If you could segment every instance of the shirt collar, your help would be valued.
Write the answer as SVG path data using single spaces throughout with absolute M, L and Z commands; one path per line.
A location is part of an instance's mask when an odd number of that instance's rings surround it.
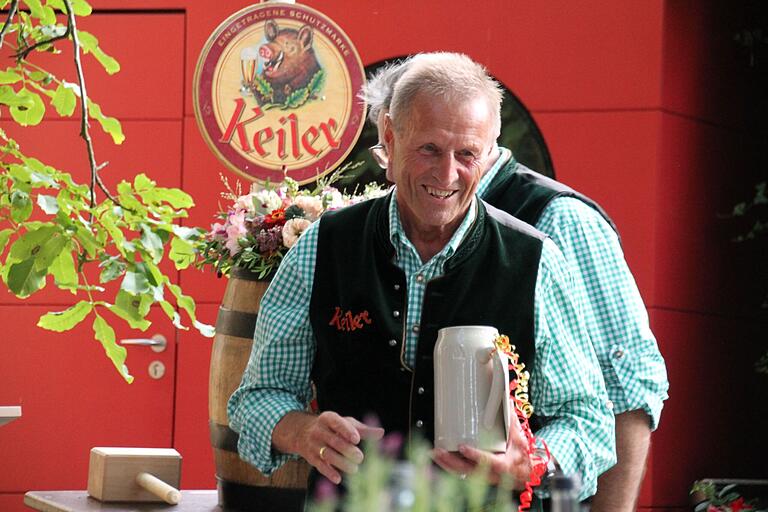
M 390 240 L 396 251 L 399 260 L 403 250 L 409 250 L 418 255 L 415 247 L 406 235 L 402 224 L 397 205 L 397 188 L 393 187 L 392 194 L 392 198 L 389 205 L 389 230 Z M 433 259 L 438 258 L 445 260 L 449 258 L 455 253 L 477 217 L 477 197 L 474 196 L 467 213 L 462 222 L 446 245 Z
M 510 159 L 514 165 L 516 163 L 510 150 L 503 147 L 499 147 L 499 156 L 491 168 L 482 176 L 477 188 L 476 195 L 482 198 L 492 182 L 495 178 L 500 170 Z

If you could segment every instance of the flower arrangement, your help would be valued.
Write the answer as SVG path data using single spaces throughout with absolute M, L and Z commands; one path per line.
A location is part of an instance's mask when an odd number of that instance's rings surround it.
M 318 180 L 313 190 L 300 189 L 297 181 L 287 177 L 280 183 L 252 184 L 248 193 L 243 195 L 239 181 L 232 189 L 226 177 L 220 176 L 226 191 L 220 195 L 230 204 L 225 208 L 220 208 L 215 222 L 198 247 L 199 255 L 197 267 L 212 266 L 219 275 L 228 275 L 232 267 L 247 269 L 257 274 L 259 279 L 266 279 L 274 275 L 285 254 L 295 243 L 308 226 L 326 212 L 386 194 L 387 189 L 377 184 L 367 184 L 361 193 L 345 194 L 332 185 L 342 177 L 345 171 L 354 167 L 348 165 L 333 173 L 326 179 Z

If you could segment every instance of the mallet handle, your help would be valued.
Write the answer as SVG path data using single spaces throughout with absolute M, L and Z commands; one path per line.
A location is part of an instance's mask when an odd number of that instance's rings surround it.
M 179 503 L 181 499 L 180 492 L 175 488 L 151 474 L 143 472 L 136 476 L 136 483 L 149 492 L 165 501 L 166 503 L 174 505 Z

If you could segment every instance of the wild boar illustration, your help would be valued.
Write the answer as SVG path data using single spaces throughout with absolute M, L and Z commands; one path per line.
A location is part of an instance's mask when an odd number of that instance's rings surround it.
M 275 20 L 268 20 L 265 25 L 265 35 L 268 43 L 259 46 L 258 53 L 263 62 L 261 73 L 254 78 L 250 88 L 259 105 L 274 104 L 286 107 L 297 107 L 309 100 L 322 87 L 323 71 L 317 59 L 313 46 L 313 28 L 306 24 L 298 30 L 291 28 L 279 28 Z

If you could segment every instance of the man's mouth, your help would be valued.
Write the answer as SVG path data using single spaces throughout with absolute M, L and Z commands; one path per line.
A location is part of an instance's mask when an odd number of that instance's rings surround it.
M 433 197 L 440 199 L 446 199 L 451 196 L 457 191 L 453 190 L 442 190 L 427 186 L 424 186 L 427 193 Z

